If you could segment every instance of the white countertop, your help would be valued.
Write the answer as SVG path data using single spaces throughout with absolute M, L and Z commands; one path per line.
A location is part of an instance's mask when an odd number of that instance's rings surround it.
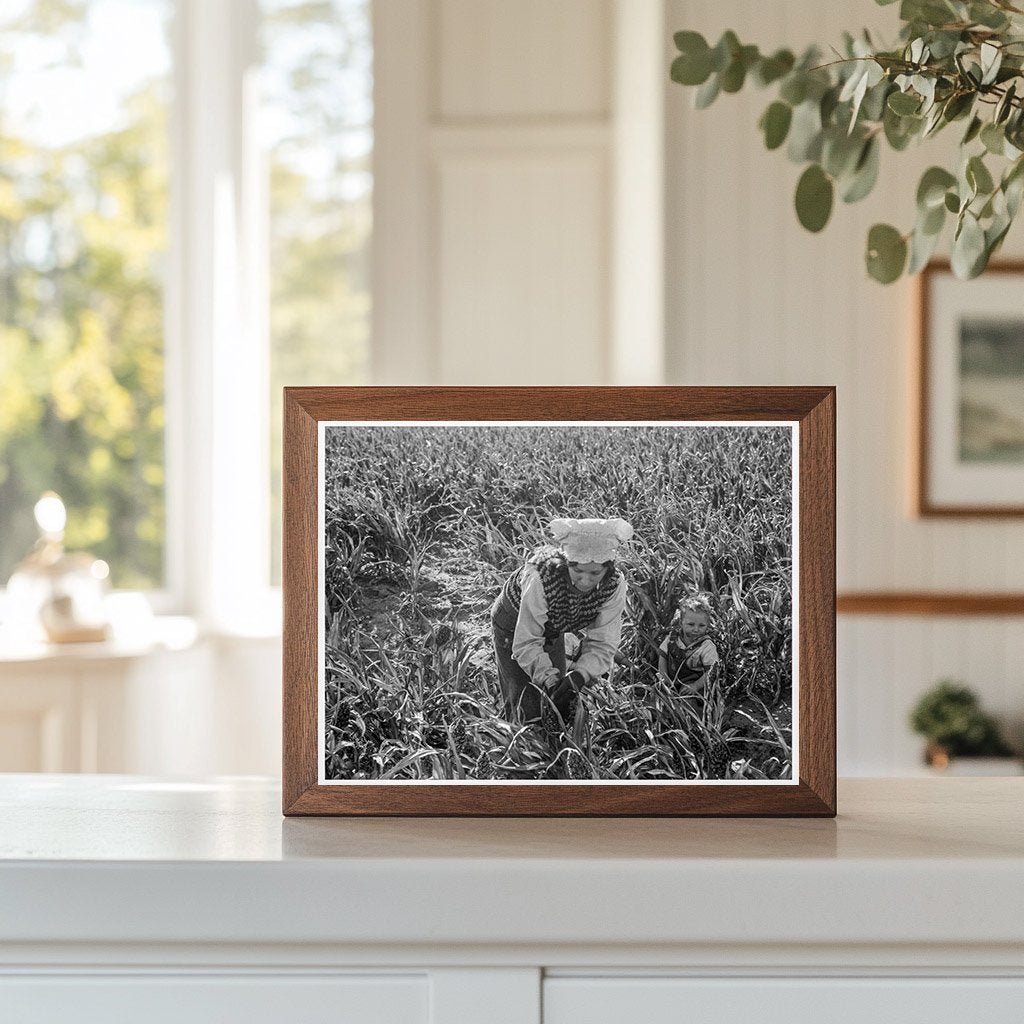
M 112 776 L 0 776 L 0 943 L 105 941 L 450 945 L 483 944 L 668 945 L 776 943 L 991 945 L 1024 950 L 1024 779 L 962 778 L 840 781 L 837 820 L 778 819 L 283 819 L 277 783 L 249 778 L 183 782 Z

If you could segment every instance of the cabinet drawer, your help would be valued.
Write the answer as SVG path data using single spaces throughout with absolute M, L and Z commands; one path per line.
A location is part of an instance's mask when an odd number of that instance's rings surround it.
M 734 979 L 629 977 L 607 978 L 549 977 L 544 984 L 544 1024 L 682 1024 L 699 1020 L 702 1024 L 734 1024 L 738 1021 L 756 1021 L 760 1024 L 864 1024 L 871 1021 L 891 1020 L 906 1024 L 956 1024 L 984 1020 L 985 1024 L 1020 1024 L 1024 1019 L 1024 978 L 950 978 L 918 979 L 882 978 L 807 978 L 785 979 L 745 978 Z
M 0 1020 L 24 1024 L 52 1024 L 56 1021 L 72 1021 L 76 1024 L 109 1024 L 113 1021 L 135 1019 L 150 1024 L 303 1024 L 330 1020 L 331 1024 L 427 1024 L 429 1012 L 429 989 L 426 975 L 267 976 L 245 975 L 94 975 L 87 976 L 59 975 L 8 976 L 0 978 Z

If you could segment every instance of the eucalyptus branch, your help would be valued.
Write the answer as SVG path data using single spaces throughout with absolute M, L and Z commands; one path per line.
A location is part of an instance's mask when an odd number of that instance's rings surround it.
M 798 58 L 788 49 L 767 55 L 727 30 L 713 48 L 698 32 L 682 31 L 674 36 L 679 53 L 672 66 L 672 80 L 696 88 L 696 105 L 703 110 L 722 93 L 739 92 L 749 81 L 777 92 L 758 123 L 769 151 L 784 146 L 788 159 L 805 167 L 796 187 L 795 208 L 800 223 L 813 233 L 822 230 L 830 220 L 836 193 L 847 203 L 860 201 L 872 191 L 880 173 L 879 151 L 883 143 L 899 152 L 960 120 L 964 125 L 959 168 L 930 167 L 922 177 L 917 190 L 915 224 L 908 232 L 878 223 L 869 231 L 865 257 L 868 274 L 884 284 L 924 268 L 934 252 L 948 218 L 955 222 L 951 266 L 961 278 L 979 275 L 1003 242 L 1024 198 L 1024 28 L 1010 19 L 1024 11 L 1008 0 L 992 0 L 989 6 L 957 0 L 901 0 L 899 44 L 890 50 L 876 48 L 866 32 L 859 40 L 847 34 L 843 49 L 831 48 L 837 59 L 823 62 L 814 46 Z

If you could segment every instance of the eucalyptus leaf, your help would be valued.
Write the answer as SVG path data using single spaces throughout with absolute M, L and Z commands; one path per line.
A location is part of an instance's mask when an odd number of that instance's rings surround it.
M 950 122 L 966 116 L 972 110 L 975 100 L 975 95 L 971 93 L 952 94 L 943 106 L 943 117 L 946 122 Z
M 718 74 L 712 74 L 706 82 L 695 92 L 694 104 L 697 109 L 705 109 L 711 105 L 720 93 L 720 78 Z
M 976 194 L 987 195 L 993 191 L 994 185 L 991 175 L 980 156 L 973 156 L 968 160 L 966 171 L 966 178 Z
M 902 116 L 914 114 L 919 110 L 920 104 L 920 98 L 913 94 L 899 91 L 895 91 L 889 95 L 887 103 L 889 108 L 894 114 Z
M 805 169 L 798 182 L 795 197 L 795 205 L 798 218 L 804 228 L 812 232 L 817 232 L 823 229 L 829 220 L 832 208 L 834 191 L 832 182 L 819 165 L 813 163 Z
M 792 108 L 780 101 L 774 101 L 766 110 L 762 116 L 760 124 L 764 132 L 765 142 L 767 150 L 774 150 L 781 146 L 785 140 L 788 133 L 792 119 Z
M 923 123 L 923 118 L 900 117 L 887 108 L 883 116 L 883 127 L 886 140 L 894 150 L 901 151 L 905 149 Z
M 1002 188 L 1007 201 L 1007 209 L 1011 219 L 1016 216 L 1020 208 L 1022 196 L 1024 196 L 1024 157 L 1018 159 L 1004 175 L 1002 183 Z
M 713 49 L 711 54 L 712 70 L 720 74 L 728 68 L 741 49 L 741 45 L 737 36 L 732 30 L 726 30 Z
M 872 137 L 864 144 L 860 158 L 850 179 L 843 189 L 842 198 L 845 203 L 855 203 L 866 197 L 874 187 L 877 181 L 880 165 L 880 148 L 877 137 Z
M 947 211 L 944 203 L 926 210 L 919 210 L 917 227 L 922 233 L 930 236 L 940 234 L 944 225 Z
M 932 58 L 942 60 L 950 57 L 961 44 L 961 34 L 957 31 L 952 30 L 932 33 L 929 43 Z
M 940 128 L 944 122 L 944 107 L 937 105 L 933 105 L 926 119 L 925 125 L 922 133 L 922 137 L 926 137 L 932 134 Z
M 1010 227 L 1012 220 L 1008 213 L 1003 213 L 994 219 L 992 223 L 985 231 L 985 258 L 983 264 L 975 267 L 975 276 L 983 271 L 991 255 L 1000 248 Z
M 958 231 L 954 238 L 951 257 L 951 266 L 954 273 L 958 278 L 965 280 L 976 276 L 975 266 L 984 259 L 986 246 L 985 233 L 977 219 L 968 212 L 964 212 Z
M 925 212 L 944 203 L 947 190 L 957 182 L 956 177 L 945 169 L 937 166 L 932 166 L 925 171 L 919 183 L 916 199 L 919 210 Z
M 997 105 L 993 120 L 995 123 L 1000 124 L 1007 120 L 1013 109 L 1013 104 L 1016 94 L 1016 82 L 1009 84 Z
M 885 224 L 876 224 L 869 230 L 867 242 L 866 264 L 869 275 L 879 283 L 888 284 L 899 278 L 903 272 L 907 259 L 907 245 L 905 239 L 896 228 Z
M 860 121 L 876 122 L 881 120 L 885 111 L 887 98 L 893 91 L 893 83 L 882 77 L 878 82 L 868 88 L 862 103 L 860 113 Z
M 917 273 L 927 265 L 935 251 L 940 237 L 940 232 L 932 233 L 926 233 L 919 227 L 914 230 L 911 240 L 909 264 L 906 271 L 911 274 Z
M 807 100 L 794 110 L 788 137 L 787 156 L 792 162 L 797 163 L 816 160 L 820 157 L 822 149 L 822 126 L 818 104 Z
M 696 51 L 710 52 L 710 48 L 704 36 L 698 32 L 690 30 L 682 30 L 674 33 L 672 38 L 677 49 L 680 53 L 688 53 Z
M 944 200 L 944 205 L 948 212 L 956 214 L 959 213 L 960 207 L 960 202 L 959 197 L 956 192 L 946 192 Z
M 852 102 L 858 89 L 863 85 L 866 91 L 866 86 L 867 64 L 863 61 L 858 61 L 853 67 L 851 72 L 844 85 L 839 98 L 840 102 Z
M 803 103 L 807 96 L 807 79 L 805 73 L 798 71 L 790 74 L 782 83 L 779 93 L 780 99 L 795 107 Z
M 980 58 L 982 74 L 981 85 L 986 86 L 995 82 L 1002 62 L 1002 49 L 987 40 L 980 45 Z
M 738 92 L 743 87 L 748 69 L 752 67 L 757 58 L 755 53 L 751 54 L 748 48 L 744 47 L 735 54 L 732 61 L 721 74 L 721 88 L 723 92 L 730 93 Z
M 903 0 L 900 13 L 901 18 L 910 21 L 919 21 L 932 26 L 945 24 L 956 19 L 956 12 L 940 0 Z
M 847 135 L 837 128 L 833 127 L 823 132 L 821 164 L 827 174 L 834 178 L 839 178 L 852 171 L 862 152 L 864 143 L 863 134 L 860 138 Z
M 972 119 L 965 133 L 961 142 L 961 146 L 967 146 L 978 136 L 983 126 L 982 120 L 975 115 Z
M 968 16 L 972 22 L 997 31 L 1006 28 L 1008 20 L 1005 14 L 994 7 L 990 3 L 976 2 L 970 5 Z
M 1020 177 L 1004 187 L 1007 201 L 1007 211 L 1008 215 L 1012 221 L 1017 215 L 1020 209 L 1022 197 L 1024 197 L 1024 178 Z
M 920 74 L 917 74 L 911 77 L 911 83 L 914 90 L 921 96 L 924 101 L 922 111 L 926 112 L 930 110 L 934 103 L 935 99 L 935 95 L 936 83 L 934 79 Z
M 819 102 L 819 109 L 821 122 L 823 125 L 832 121 L 839 103 L 839 97 L 841 90 L 839 87 L 833 87 L 826 92 Z
M 711 73 L 711 65 L 710 52 L 705 45 L 704 52 L 696 52 L 684 53 L 674 59 L 671 65 L 670 76 L 673 81 L 685 85 L 699 85 L 704 83 Z
M 762 58 L 758 64 L 753 68 L 752 76 L 757 84 L 763 87 L 767 86 L 789 74 L 795 64 L 795 58 L 792 52 L 786 49 L 782 49 L 777 51 L 770 56 Z
M 1003 128 L 999 125 L 990 122 L 984 125 L 980 133 L 980 138 L 982 143 L 988 152 L 994 155 L 1003 155 L 1005 146 L 1005 134 Z

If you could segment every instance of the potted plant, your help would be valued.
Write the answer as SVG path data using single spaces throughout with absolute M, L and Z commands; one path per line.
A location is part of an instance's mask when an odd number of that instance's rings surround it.
M 713 47 L 698 32 L 682 31 L 674 35 L 679 54 L 670 68 L 673 81 L 696 88 L 696 107 L 706 108 L 722 93 L 736 93 L 749 82 L 776 92 L 758 123 L 769 151 L 785 146 L 789 160 L 806 166 L 796 186 L 795 205 L 799 223 L 812 232 L 820 231 L 829 220 L 837 193 L 848 204 L 868 196 L 879 177 L 881 147 L 904 151 L 912 141 L 933 136 L 955 124 L 962 132 L 958 167 L 929 167 L 919 182 L 913 226 L 904 231 L 887 224 L 875 224 L 868 233 L 866 255 L 867 272 L 880 283 L 894 282 L 906 271 L 914 274 L 928 264 L 948 220 L 954 222 L 951 267 L 961 279 L 978 276 L 1001 245 L 1024 198 L 1024 0 L 901 0 L 898 43 L 878 46 L 866 30 L 858 38 L 848 33 L 828 53 L 813 46 L 798 56 L 786 48 L 767 55 L 727 30 Z M 896 0 L 875 0 L 882 7 Z
M 978 699 L 972 690 L 953 680 L 942 680 L 920 698 L 910 717 L 910 724 L 915 732 L 926 737 L 925 761 L 933 768 L 944 771 L 950 769 L 955 759 L 999 759 L 995 765 L 977 762 L 961 773 L 970 774 L 1019 774 L 1019 765 L 1013 751 L 1003 737 L 996 721 L 981 709 Z

